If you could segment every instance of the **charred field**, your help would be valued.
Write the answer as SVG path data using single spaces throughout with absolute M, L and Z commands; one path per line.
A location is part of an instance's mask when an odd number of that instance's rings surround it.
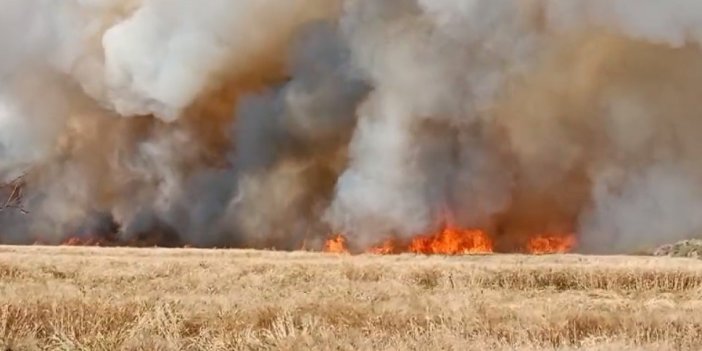
M 0 250 L 0 342 L 7 350 L 311 350 L 418 350 L 435 349 L 462 350 L 692 350 L 702 344 L 702 261 L 696 259 L 640 256 L 504 255 L 429 256 L 409 254 L 385 256 L 249 250 L 155 249 L 80 247 L 2 246 Z

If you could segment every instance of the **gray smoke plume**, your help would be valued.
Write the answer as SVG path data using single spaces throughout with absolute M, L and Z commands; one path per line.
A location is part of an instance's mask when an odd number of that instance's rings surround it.
M 578 233 L 581 252 L 621 252 L 698 235 L 702 230 L 702 169 L 697 161 L 702 144 L 699 92 L 702 88 L 702 5 L 693 0 L 501 0 L 244 0 L 65 0 L 6 0 L 0 20 L 0 184 L 24 175 L 22 205 L 29 213 L 8 209 L 0 211 L 0 243 L 60 242 L 71 236 L 103 236 L 128 244 L 301 248 L 318 248 L 330 234 L 343 233 L 359 249 L 393 237 L 405 239 L 431 231 L 446 223 L 485 230 L 495 239 L 498 250 L 512 251 L 534 234 Z

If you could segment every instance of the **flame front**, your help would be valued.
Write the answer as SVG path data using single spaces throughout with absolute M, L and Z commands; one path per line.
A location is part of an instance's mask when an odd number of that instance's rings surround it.
M 329 253 L 344 254 L 349 252 L 347 246 L 345 237 L 341 235 L 337 235 L 327 240 L 325 244 L 324 251 Z
M 453 255 L 477 253 L 493 253 L 493 243 L 487 233 L 481 230 L 473 230 L 461 229 L 451 226 L 447 226 L 438 233 L 431 235 L 418 237 L 412 240 L 408 251 L 420 254 L 432 254 Z
M 408 252 L 419 254 L 454 255 L 484 253 L 493 253 L 493 243 L 487 233 L 481 230 L 471 230 L 461 229 L 451 226 L 447 226 L 434 234 L 418 236 L 410 241 L 402 243 L 401 241 L 394 239 L 389 239 L 376 246 L 372 247 L 366 251 L 366 253 L 382 255 L 396 254 Z M 349 253 L 346 236 L 341 235 L 335 235 L 327 240 L 324 247 L 324 251 L 330 253 Z
M 401 253 L 401 247 L 395 239 L 388 239 L 381 244 L 373 247 L 367 250 L 366 252 L 371 254 L 384 255 L 388 255 L 397 253 Z
M 576 244 L 576 236 L 572 233 L 567 235 L 541 235 L 530 238 L 529 242 L 527 244 L 527 252 L 533 254 L 543 254 L 566 253 L 572 251 Z
M 485 254 L 494 252 L 494 242 L 486 231 L 475 229 L 463 229 L 452 226 L 446 226 L 434 234 L 418 236 L 408 241 L 403 242 L 397 239 L 387 239 L 380 244 L 367 249 L 365 253 L 380 255 L 387 255 L 405 253 L 410 253 L 430 255 L 448 255 Z M 572 252 L 576 245 L 576 234 L 558 235 L 543 234 L 531 237 L 526 244 L 523 252 L 531 254 L 551 254 Z M 326 241 L 324 248 L 324 252 L 339 254 L 349 254 L 347 239 L 344 235 L 335 235 Z
M 73 236 L 66 239 L 60 244 L 63 246 L 111 246 L 106 240 L 93 237 L 82 238 L 77 236 Z

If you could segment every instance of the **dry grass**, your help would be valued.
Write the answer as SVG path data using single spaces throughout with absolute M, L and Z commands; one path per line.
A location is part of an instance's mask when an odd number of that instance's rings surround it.
M 7 350 L 311 350 L 576 350 L 695 350 L 702 346 L 702 260 L 646 257 L 524 256 L 481 256 L 456 258 L 407 256 L 385 257 L 340 257 L 309 253 L 283 253 L 248 251 L 10 247 L 0 247 L 0 345 Z

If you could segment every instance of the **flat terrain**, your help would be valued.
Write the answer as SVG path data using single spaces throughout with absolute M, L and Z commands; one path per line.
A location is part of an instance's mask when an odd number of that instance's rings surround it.
M 340 256 L 310 253 L 281 253 L 260 251 L 21 247 L 0 247 L 0 345 L 6 350 L 306 350 L 311 349 L 340 350 L 694 350 L 702 348 L 702 260 L 646 257 L 537 256 L 505 255 L 456 257 L 390 256 Z

